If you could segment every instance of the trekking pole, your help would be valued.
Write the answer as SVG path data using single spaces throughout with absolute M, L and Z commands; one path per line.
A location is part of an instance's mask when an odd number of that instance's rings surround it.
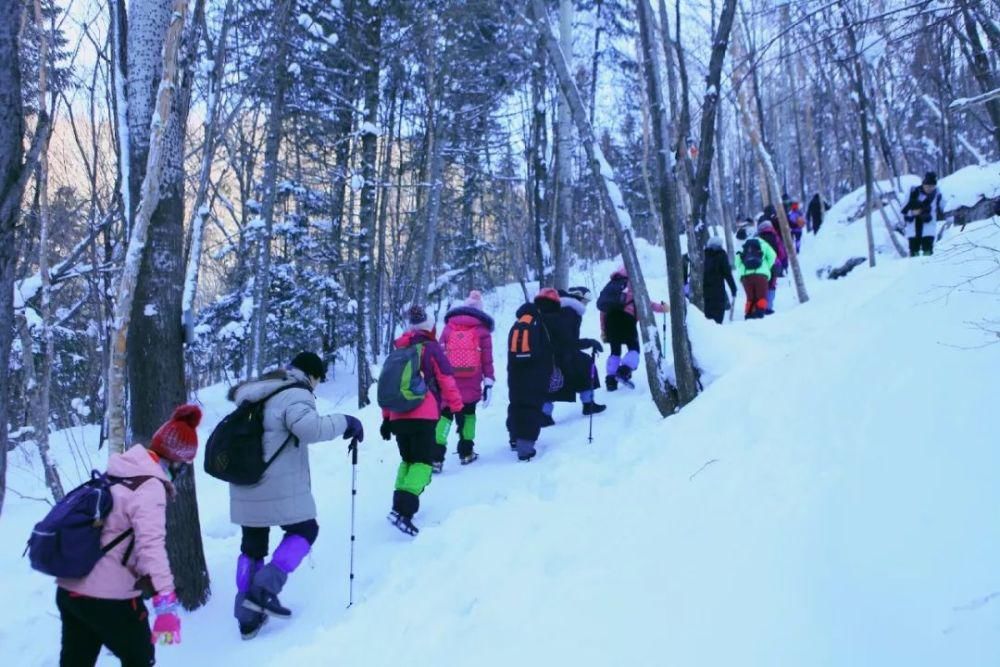
M 349 603 L 347 609 L 351 608 L 353 604 L 353 586 L 355 577 L 354 568 L 355 540 L 356 542 L 355 529 L 355 515 L 357 488 L 358 441 L 357 438 L 353 438 L 349 446 L 349 450 L 352 458 L 352 490 L 351 511 L 350 544 L 349 595 Z
M 662 315 L 663 325 L 662 323 L 664 341 L 666 339 L 667 333 L 667 314 L 665 311 Z
M 596 368 L 596 359 L 597 353 L 596 349 L 592 349 L 591 382 L 592 388 L 594 385 L 594 381 L 596 378 L 597 373 Z M 594 414 L 592 410 L 589 416 L 589 421 L 588 444 L 592 444 L 593 438 L 593 424 Z

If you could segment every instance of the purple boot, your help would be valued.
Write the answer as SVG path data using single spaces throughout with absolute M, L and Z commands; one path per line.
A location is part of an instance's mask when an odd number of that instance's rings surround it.
M 234 610 L 234 616 L 238 622 L 241 635 L 244 640 L 251 639 L 256 636 L 260 629 L 267 621 L 268 615 L 253 611 L 244 606 L 246 595 L 250 588 L 254 577 L 264 566 L 264 560 L 255 560 L 242 553 L 237 561 L 236 578 L 237 593 L 235 597 Z
M 272 560 L 254 576 L 250 587 L 243 602 L 244 607 L 253 611 L 281 618 L 289 618 L 292 614 L 291 610 L 281 605 L 278 595 L 287 581 L 288 575 L 298 567 L 310 550 L 310 543 L 301 535 L 286 534 L 272 556 Z

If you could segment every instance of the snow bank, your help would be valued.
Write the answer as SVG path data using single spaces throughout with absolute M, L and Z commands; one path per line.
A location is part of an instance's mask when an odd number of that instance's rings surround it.
M 972 208 L 985 199 L 1000 199 L 1000 162 L 994 162 L 989 164 L 969 166 L 959 170 L 948 176 L 939 180 L 939 185 L 942 195 L 942 203 L 945 210 L 949 212 L 961 207 Z

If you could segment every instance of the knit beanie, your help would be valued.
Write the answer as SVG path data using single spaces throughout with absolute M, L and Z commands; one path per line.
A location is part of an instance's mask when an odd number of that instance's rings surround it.
M 926 185 L 937 186 L 937 175 L 934 171 L 928 171 L 925 175 L 921 184 Z
M 481 292 L 477 290 L 471 290 L 468 297 L 465 301 L 464 305 L 484 312 L 484 306 Z
M 423 307 L 418 305 L 412 305 L 408 311 L 407 318 L 409 329 L 415 330 L 432 331 L 435 325 L 433 317 L 429 315 Z
M 535 305 L 541 307 L 548 305 L 560 306 L 561 300 L 558 291 L 550 287 L 540 289 L 534 300 Z
M 317 378 L 322 382 L 326 382 L 326 365 L 318 355 L 313 352 L 307 351 L 298 354 L 292 361 L 290 366 L 301 371 L 310 377 Z
M 149 449 L 161 457 L 173 462 L 186 463 L 192 462 L 195 457 L 198 446 L 198 441 L 196 429 L 202 418 L 202 411 L 197 405 L 187 404 L 176 408 L 170 419 L 157 430 L 150 443 Z

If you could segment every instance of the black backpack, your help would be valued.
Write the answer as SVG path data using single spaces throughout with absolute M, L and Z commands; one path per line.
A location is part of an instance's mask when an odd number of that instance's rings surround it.
M 204 471 L 212 477 L 237 485 L 252 485 L 259 482 L 268 468 L 292 441 L 299 442 L 292 433 L 271 458 L 265 461 L 263 443 L 265 405 L 271 398 L 284 391 L 294 388 L 301 388 L 312 391 L 308 385 L 297 383 L 280 387 L 260 401 L 244 401 L 218 424 L 208 439 L 205 450 Z
M 615 276 L 604 286 L 597 300 L 597 307 L 599 311 L 606 313 L 623 310 L 626 305 L 626 291 L 628 283 L 628 279 L 623 276 Z
M 756 238 L 751 238 L 744 243 L 741 254 L 744 267 L 750 270 L 756 270 L 761 268 L 764 258 L 760 240 Z
M 521 315 L 511 328 L 508 337 L 508 360 L 510 364 L 515 365 L 529 364 L 545 358 L 551 357 L 552 353 L 547 330 L 537 311 L 530 310 Z

